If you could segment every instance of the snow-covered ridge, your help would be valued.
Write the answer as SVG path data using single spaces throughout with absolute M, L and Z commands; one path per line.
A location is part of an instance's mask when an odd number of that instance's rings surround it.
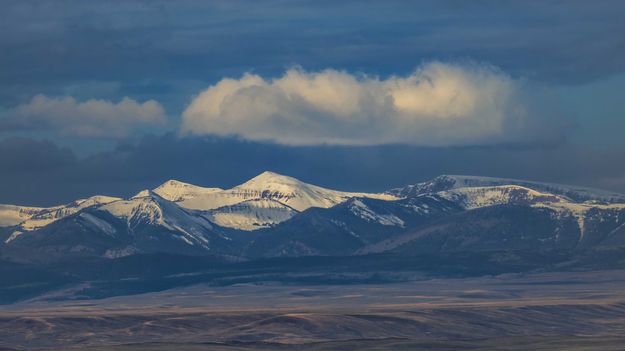
M 13 226 L 18 224 L 40 212 L 47 209 L 46 208 L 11 205 L 6 205 L 2 204 L 0 207 L 0 227 L 9 226 Z
M 99 196 L 94 196 L 84 199 L 80 199 L 68 204 L 50 208 L 40 212 L 20 224 L 20 229 L 29 231 L 40 228 L 60 219 L 78 212 L 89 207 L 108 203 L 119 200 L 119 198 L 97 195 Z
M 499 205 L 524 205 L 536 208 L 542 208 L 552 210 L 559 216 L 568 216 L 572 217 L 577 221 L 580 233 L 580 242 L 584 237 L 589 214 L 593 211 L 601 211 L 604 213 L 608 211 L 620 211 L 625 210 L 625 203 L 607 203 L 603 204 L 589 201 L 581 203 L 575 202 L 564 196 L 541 192 L 521 186 L 515 185 L 504 185 L 502 186 L 467 187 L 438 192 L 437 195 L 441 197 L 454 202 L 462 206 L 468 210 L 485 207 Z
M 547 193 L 543 193 L 526 187 L 515 185 L 503 185 L 501 186 L 471 187 L 457 188 L 450 190 L 438 192 L 437 195 L 460 205 L 466 209 L 471 209 L 504 204 L 529 205 L 540 203 L 552 203 L 569 202 L 564 197 Z
M 75 201 L 69 204 L 47 208 L 0 205 L 0 226 L 16 226 L 16 235 L 41 228 L 53 222 L 94 206 L 119 218 L 126 219 L 130 225 L 138 220 L 185 233 L 189 225 L 196 232 L 184 237 L 195 243 L 201 237 L 200 232 L 210 229 L 211 223 L 223 227 L 249 231 L 273 226 L 286 220 L 311 207 L 329 208 L 354 198 L 370 198 L 390 201 L 402 198 L 434 194 L 468 209 L 504 204 L 512 204 L 551 208 L 559 213 L 569 214 L 578 217 L 582 227 L 585 214 L 592 208 L 612 209 L 618 201 L 625 203 L 625 195 L 598 190 L 560 185 L 498 178 L 444 175 L 432 180 L 381 194 L 337 191 L 306 183 L 294 178 L 271 172 L 264 172 L 246 182 L 230 189 L 207 188 L 172 180 L 167 181 L 153 190 L 144 190 L 125 200 L 113 197 L 97 196 Z M 354 214 L 382 224 L 402 226 L 395 218 L 375 216 L 357 202 L 350 205 Z M 92 218 L 87 216 L 94 226 L 104 226 Z M 168 218 L 163 211 L 164 207 L 167 213 L 176 213 Z
M 526 205 L 534 207 L 545 207 L 555 209 L 565 209 L 577 213 L 581 213 L 586 212 L 590 209 L 600 209 L 605 210 L 625 208 L 625 203 L 613 203 L 605 204 L 590 202 L 580 203 L 574 202 L 564 196 L 541 192 L 521 186 L 515 185 L 503 185 L 505 186 L 475 187 L 458 188 L 451 190 L 438 192 L 436 195 L 458 204 L 462 206 L 466 209 L 473 209 L 490 206 L 507 204 L 518 205 Z
M 584 187 L 513 179 L 457 175 L 442 175 L 428 181 L 390 190 L 386 193 L 401 197 L 406 197 L 460 188 L 475 187 L 487 187 L 507 185 L 517 185 L 539 191 L 563 196 L 575 202 L 593 201 L 597 201 L 609 203 L 625 203 L 625 194 Z
M 0 205 L 0 226 L 13 226 L 18 225 L 22 231 L 28 231 L 40 228 L 60 219 L 78 212 L 86 208 L 119 200 L 119 198 L 98 195 L 83 199 L 76 200 L 70 203 L 46 208 L 8 205 Z
M 253 230 L 271 226 L 286 220 L 298 213 L 312 207 L 329 208 L 354 197 L 361 197 L 388 200 L 395 200 L 399 198 L 390 194 L 378 194 L 336 191 L 305 183 L 295 178 L 271 172 L 264 172 L 242 184 L 229 189 L 209 188 L 194 185 L 170 179 L 153 190 L 143 190 L 126 200 L 112 197 L 98 196 L 76 201 L 70 204 L 46 208 L 0 205 L 0 226 L 18 226 L 21 231 L 35 230 L 91 206 L 111 204 L 103 208 L 115 216 L 124 217 L 133 216 L 133 212 L 141 212 L 151 220 L 159 221 L 158 210 L 151 204 L 137 205 L 136 199 L 157 197 L 163 201 L 169 201 L 187 210 L 198 212 L 220 226 L 244 230 Z
M 168 180 L 152 191 L 163 198 L 170 201 L 179 202 L 203 196 L 204 195 L 213 193 L 224 190 L 220 188 L 207 188 L 194 185 L 174 180 Z

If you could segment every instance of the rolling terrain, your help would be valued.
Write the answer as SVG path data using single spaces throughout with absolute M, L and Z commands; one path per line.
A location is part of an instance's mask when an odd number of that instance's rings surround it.
M 547 273 L 523 275 L 511 274 L 492 277 L 429 280 L 383 285 L 241 285 L 226 287 L 196 286 L 134 296 L 85 301 L 58 301 L 34 300 L 0 308 L 0 347 L 9 350 L 27 349 L 120 350 L 340 350 L 349 349 L 376 350 L 386 349 L 477 350 L 489 349 L 504 350 L 546 349 L 553 350 L 620 350 L 625 339 L 625 303 L 623 270 L 585 273 Z

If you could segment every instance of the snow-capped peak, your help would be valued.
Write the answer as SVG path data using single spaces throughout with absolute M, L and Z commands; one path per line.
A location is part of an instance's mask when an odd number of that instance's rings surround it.
M 342 202 L 351 197 L 371 197 L 389 200 L 397 199 L 394 195 L 384 194 L 355 193 L 336 191 L 305 183 L 295 178 L 278 174 L 273 172 L 266 171 L 242 184 L 226 190 L 214 191 L 201 194 L 193 198 L 189 198 L 178 202 L 180 206 L 190 209 L 207 211 L 226 206 L 234 205 L 252 199 L 271 199 L 289 206 L 298 211 L 302 211 L 311 207 L 330 207 Z
M 306 183 L 295 178 L 278 174 L 270 171 L 266 171 L 244 183 L 230 190 L 234 194 L 246 199 L 257 198 L 263 198 L 276 200 L 293 208 L 298 211 L 302 211 L 312 207 L 317 207 L 326 208 L 331 207 L 353 197 L 370 197 L 391 200 L 396 199 L 396 197 L 383 194 L 376 194 L 345 192 L 333 190 Z
M 175 180 L 169 180 L 153 190 L 158 195 L 170 201 L 178 202 L 204 195 L 224 190 L 220 188 L 206 188 Z
M 147 219 L 147 223 L 154 224 L 162 224 L 162 221 L 167 219 L 167 216 L 182 217 L 188 216 L 188 213 L 176 204 L 163 198 L 151 190 L 144 190 L 127 200 L 121 200 L 102 205 L 99 209 L 107 211 L 117 217 L 124 218 L 129 218 L 141 216 Z
M 265 171 L 244 183 L 235 188 L 242 189 L 259 189 L 261 190 L 293 188 L 309 185 L 295 178 L 283 175 L 269 171 Z
M 157 194 L 149 190 L 144 190 L 128 200 L 120 200 L 100 206 L 98 210 L 105 211 L 118 218 L 125 219 L 128 228 L 132 231 L 136 226 L 146 225 L 162 227 L 172 232 L 181 234 L 180 239 L 191 245 L 199 245 L 208 249 L 207 233 L 212 229 L 211 223 L 202 216 L 187 212 L 176 204 L 161 197 Z

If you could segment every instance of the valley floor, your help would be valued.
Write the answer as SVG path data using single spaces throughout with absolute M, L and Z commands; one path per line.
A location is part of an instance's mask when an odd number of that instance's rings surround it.
M 374 350 L 625 350 L 625 271 L 602 271 L 534 274 L 458 279 L 438 279 L 404 283 L 376 285 L 323 285 L 309 286 L 276 284 L 211 287 L 201 285 L 133 296 L 114 297 L 100 300 L 55 301 L 54 295 L 0 307 L 0 350 L 44 349 L 115 350 Z

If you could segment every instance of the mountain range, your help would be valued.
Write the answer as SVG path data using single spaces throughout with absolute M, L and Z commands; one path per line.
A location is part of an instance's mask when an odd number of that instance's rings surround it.
M 466 251 L 518 250 L 572 252 L 593 248 L 625 244 L 625 195 L 587 188 L 500 178 L 443 175 L 428 181 L 390 190 L 383 193 L 343 192 L 308 184 L 294 178 L 270 172 L 265 172 L 231 189 L 207 188 L 172 180 L 167 181 L 155 189 L 141 191 L 128 199 L 105 196 L 95 196 L 48 208 L 7 205 L 0 205 L 1 253 L 3 259 L 13 261 L 55 261 L 76 257 L 116 258 L 138 254 L 169 253 L 187 255 L 211 255 L 240 259 L 288 256 L 343 256 L 388 253 L 409 254 Z

